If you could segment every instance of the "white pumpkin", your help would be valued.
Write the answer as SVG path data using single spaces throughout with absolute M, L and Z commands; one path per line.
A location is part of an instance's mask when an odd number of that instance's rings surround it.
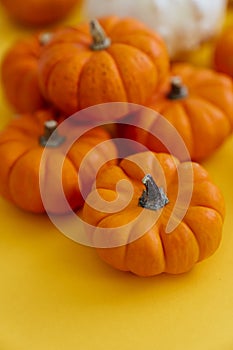
M 215 35 L 220 30 L 227 6 L 227 0 L 84 0 L 84 13 L 85 17 L 90 18 L 99 17 L 107 15 L 115 15 L 123 17 L 128 16 L 133 16 L 145 23 L 151 28 L 159 33 L 166 43 L 172 59 L 182 52 L 189 51 L 198 47 L 203 42 L 208 40 Z

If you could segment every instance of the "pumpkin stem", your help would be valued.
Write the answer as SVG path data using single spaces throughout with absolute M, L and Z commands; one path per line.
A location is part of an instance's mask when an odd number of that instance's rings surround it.
M 162 188 L 159 188 L 150 174 L 148 174 L 142 179 L 142 183 L 144 184 L 146 188 L 139 199 L 139 206 L 140 206 L 147 209 L 153 210 L 157 210 L 164 207 L 169 201 Z
M 180 99 L 184 98 L 188 96 L 188 90 L 186 86 L 184 84 L 183 86 L 182 79 L 178 76 L 173 76 L 171 79 L 171 88 L 169 93 L 167 94 L 167 98 L 173 100 Z
M 102 27 L 98 21 L 99 20 L 94 19 L 90 21 L 90 31 L 93 41 L 93 42 L 90 47 L 93 51 L 103 50 L 107 48 L 111 45 L 111 41 L 110 38 L 107 37 Z
M 46 32 L 41 34 L 40 33 L 38 40 L 39 40 L 39 44 L 42 46 L 44 46 L 48 44 L 49 44 L 50 40 L 51 42 L 52 37 L 52 33 Z
M 44 123 L 44 135 L 40 136 L 39 140 L 39 144 L 44 147 L 49 147 L 54 148 L 59 146 L 65 141 L 65 137 L 59 135 L 56 129 L 57 129 L 58 122 L 54 120 L 49 120 Z

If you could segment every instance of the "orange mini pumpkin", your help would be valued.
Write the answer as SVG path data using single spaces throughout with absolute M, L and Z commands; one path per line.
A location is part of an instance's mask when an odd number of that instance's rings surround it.
M 87 233 L 90 237 L 91 245 L 95 246 L 100 257 L 107 263 L 117 269 L 124 271 L 130 271 L 139 276 L 151 276 L 163 273 L 176 274 L 187 272 L 197 263 L 213 254 L 220 245 L 224 215 L 224 200 L 220 191 L 210 178 L 206 170 L 199 163 L 187 162 L 180 162 L 172 156 L 165 153 L 142 152 L 129 157 L 122 160 L 120 164 L 103 167 L 96 177 L 96 189 L 89 194 L 83 208 L 83 216 Z M 177 225 L 167 231 L 167 226 L 170 219 Z M 183 217 L 178 218 L 177 213 L 184 211 Z M 178 197 L 182 189 L 181 201 L 177 204 Z M 179 175 L 183 180 L 179 182 Z M 115 205 L 118 200 L 120 205 Z M 177 205 L 177 211 L 173 211 Z M 192 190 L 189 197 L 188 192 Z
M 98 20 L 93 20 L 89 23 L 85 22 L 71 28 L 65 28 L 57 33 L 43 51 L 39 61 L 40 73 L 40 85 L 45 97 L 66 114 L 71 114 L 92 105 L 108 102 L 130 102 L 144 104 L 151 95 L 164 80 L 168 73 L 169 61 L 167 50 L 163 41 L 158 35 L 150 30 L 143 24 L 132 18 L 119 18 L 112 15 Z
M 233 26 L 232 26 L 225 28 L 219 36 L 215 44 L 213 56 L 213 63 L 216 70 L 218 71 L 226 74 L 233 78 L 233 58 L 232 60 L 233 54 Z
M 81 3 L 81 0 L 27 0 L 25 3 L 21 0 L 0 0 L 0 2 L 11 17 L 17 21 L 23 24 L 31 26 L 35 26 L 49 24 L 53 22 L 61 19 L 65 17 L 76 5 Z
M 38 61 L 42 48 L 48 40 L 51 34 L 43 33 L 39 33 L 26 38 L 20 39 L 10 47 L 3 57 L 1 65 L 1 77 L 3 90 L 6 97 L 11 106 L 19 113 L 32 112 L 45 107 L 47 104 L 40 90 L 38 78 Z
M 211 155 L 226 139 L 232 133 L 233 125 L 233 87 L 232 80 L 226 76 L 209 69 L 196 67 L 186 63 L 176 63 L 171 68 L 171 77 L 165 86 L 163 91 L 154 95 L 152 100 L 146 105 L 151 109 L 157 112 L 169 122 L 178 132 L 183 139 L 192 160 L 199 161 Z M 159 119 L 147 120 L 147 114 L 143 112 L 129 117 L 127 122 L 136 125 L 140 126 L 140 128 L 129 125 L 123 125 L 119 127 L 119 131 L 122 136 L 135 140 L 144 145 L 153 151 L 162 152 L 167 151 L 166 144 L 166 140 L 170 137 L 164 129 L 162 142 L 152 135 L 157 133 L 159 126 Z M 173 149 L 170 153 L 176 154 L 176 144 Z M 146 125 L 152 134 L 143 129 Z
M 115 147 L 111 141 L 105 145 L 104 141 L 108 141 L 110 137 L 107 131 L 100 127 L 93 128 L 88 131 L 83 132 L 80 137 L 76 136 L 83 127 L 74 124 L 65 129 L 64 134 L 60 135 L 57 129 L 58 122 L 53 112 L 49 111 L 38 111 L 33 114 L 25 114 L 16 119 L 12 120 L 8 126 L 0 133 L 0 156 L 1 160 L 0 177 L 0 193 L 1 195 L 21 208 L 28 211 L 42 214 L 45 210 L 44 204 L 46 199 L 46 212 L 61 213 L 65 212 L 67 207 L 62 199 L 62 194 L 59 190 L 59 176 L 61 176 L 61 184 L 64 195 L 71 208 L 78 208 L 83 205 L 84 200 L 80 190 L 80 184 L 78 174 L 81 163 L 88 152 L 100 144 L 99 149 L 92 153 L 85 164 L 85 184 L 91 187 L 94 175 L 93 167 L 100 161 L 105 161 L 110 153 L 114 159 L 117 157 L 117 152 Z M 41 196 L 42 190 L 44 194 L 43 201 Z M 68 152 L 65 151 L 68 146 Z

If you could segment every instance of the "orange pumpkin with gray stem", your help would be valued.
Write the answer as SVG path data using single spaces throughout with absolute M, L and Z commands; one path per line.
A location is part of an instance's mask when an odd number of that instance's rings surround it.
M 78 174 L 81 162 L 89 151 L 96 146 L 101 144 L 100 148 L 90 155 L 86 163 L 85 174 L 85 184 L 90 187 L 93 180 L 93 167 L 100 161 L 104 162 L 108 155 L 111 154 L 113 159 L 117 158 L 117 152 L 115 146 L 110 142 L 105 146 L 104 141 L 109 140 L 110 136 L 103 128 L 98 127 L 84 133 L 69 147 L 68 154 L 64 153 L 68 143 L 74 138 L 80 126 L 73 124 L 72 129 L 68 127 L 66 135 L 59 135 L 56 129 L 58 124 L 55 113 L 48 111 L 37 111 L 33 115 L 27 114 L 23 115 L 16 119 L 12 120 L 8 126 L 0 133 L 0 156 L 1 160 L 0 175 L 0 194 L 7 199 L 24 210 L 36 213 L 45 213 L 44 201 L 41 196 L 41 188 L 46 194 L 46 207 L 46 211 L 57 214 L 61 214 L 68 210 L 64 203 L 60 189 L 59 188 L 60 179 L 59 175 L 61 172 L 62 189 L 69 205 L 72 209 L 80 208 L 83 204 L 84 200 L 81 194 Z M 44 151 L 46 149 L 46 157 L 43 157 Z
M 224 142 L 231 135 L 233 128 L 233 87 L 232 80 L 226 76 L 210 69 L 200 68 L 184 63 L 177 63 L 172 65 L 169 79 L 163 90 L 153 96 L 150 102 L 147 103 L 147 107 L 157 112 L 175 127 L 184 141 L 192 159 L 198 161 L 205 159 L 214 153 Z M 135 140 L 156 152 L 167 152 L 166 141 L 169 136 L 164 129 L 163 139 L 161 143 L 154 135 L 159 126 L 159 119 L 147 120 L 146 113 L 143 112 L 125 119 L 128 123 L 134 125 L 122 125 L 119 128 L 120 135 Z M 176 144 L 170 152 L 176 155 Z M 144 125 L 148 127 L 151 134 L 145 130 Z M 140 128 L 132 126 L 140 124 Z
M 96 180 L 96 189 L 91 192 L 87 198 L 83 208 L 83 216 L 87 233 L 90 237 L 90 244 L 95 247 L 101 259 L 115 268 L 124 271 L 130 271 L 139 276 L 151 276 L 163 273 L 178 274 L 189 271 L 197 263 L 213 254 L 219 246 L 221 239 L 222 229 L 225 212 L 223 197 L 219 189 L 212 181 L 206 170 L 199 163 L 187 162 L 180 162 L 172 156 L 165 153 L 142 152 L 123 159 L 119 165 L 104 166 L 98 174 Z M 191 187 L 189 201 L 180 203 L 178 210 L 184 210 L 183 216 L 179 220 L 174 211 L 180 190 L 189 191 Z M 176 224 L 170 231 L 166 228 L 171 217 Z M 190 180 L 182 183 L 177 179 L 179 174 Z M 116 229 L 114 236 L 111 229 Z M 115 204 L 119 199 L 119 207 Z M 129 196 L 129 186 L 132 190 Z M 189 179 L 190 171 L 193 176 Z M 163 184 L 161 180 L 161 172 L 162 174 Z
M 74 27 L 66 28 L 54 35 L 51 41 L 46 47 L 39 60 L 40 80 L 40 85 L 45 97 L 60 110 L 69 115 L 77 111 L 93 105 L 109 102 L 128 102 L 144 104 L 155 90 L 163 83 L 168 74 L 169 60 L 166 47 L 161 38 L 154 32 L 150 30 L 142 23 L 132 18 L 119 18 L 112 15 L 101 19 L 82 23 Z

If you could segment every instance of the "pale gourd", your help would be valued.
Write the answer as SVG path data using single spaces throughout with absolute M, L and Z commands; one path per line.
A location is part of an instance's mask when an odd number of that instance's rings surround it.
M 198 48 L 200 44 L 209 40 L 215 36 L 219 31 L 222 25 L 227 5 L 227 0 L 98 0 L 86 0 L 84 3 L 84 15 L 89 18 L 113 14 L 120 16 L 133 16 L 146 23 L 152 29 L 159 33 L 166 43 L 171 58 L 175 58 L 181 54 Z

